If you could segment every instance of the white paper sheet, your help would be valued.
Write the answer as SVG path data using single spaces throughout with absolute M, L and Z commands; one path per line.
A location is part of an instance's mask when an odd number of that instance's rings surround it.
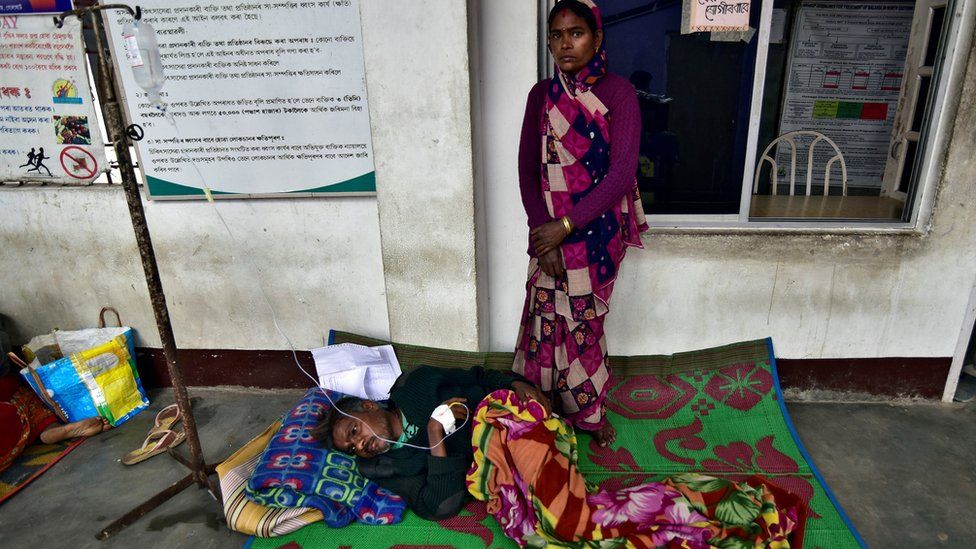
M 339 372 L 335 372 L 328 375 L 320 375 L 320 382 L 321 386 L 327 389 L 362 398 L 368 398 L 364 393 L 366 370 L 364 369 L 355 368 Z
M 316 372 L 323 387 L 350 395 L 373 400 L 384 400 L 388 398 L 390 389 L 402 372 L 391 344 L 372 348 L 356 344 L 344 343 L 311 350 L 316 367 Z

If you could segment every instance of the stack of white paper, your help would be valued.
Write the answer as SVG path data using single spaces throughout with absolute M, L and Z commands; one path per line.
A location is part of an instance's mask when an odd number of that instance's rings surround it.
M 372 400 L 384 400 L 388 398 L 390 390 L 394 382 L 401 374 L 400 366 L 391 344 L 372 348 L 352 343 L 344 343 L 311 350 L 320 382 L 322 387 L 349 395 Z

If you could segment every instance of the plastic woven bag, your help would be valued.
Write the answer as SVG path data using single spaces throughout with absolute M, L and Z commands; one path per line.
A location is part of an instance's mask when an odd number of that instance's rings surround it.
M 67 423 L 100 416 L 114 426 L 120 425 L 148 406 L 149 402 L 141 383 L 134 359 L 135 353 L 131 328 L 121 326 L 71 331 L 57 331 L 34 339 L 23 348 L 31 364 L 19 372 L 37 394 Z M 41 356 L 55 360 L 41 364 Z M 104 326 L 104 308 L 100 317 L 100 326 Z

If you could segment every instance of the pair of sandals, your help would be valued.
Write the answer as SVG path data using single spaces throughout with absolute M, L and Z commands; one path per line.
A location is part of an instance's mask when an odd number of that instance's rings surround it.
M 124 465 L 134 465 L 177 446 L 187 438 L 184 430 L 175 430 L 171 428 L 183 419 L 176 403 L 164 408 L 156 415 L 153 426 L 150 430 L 144 442 L 140 448 L 128 453 L 120 459 Z

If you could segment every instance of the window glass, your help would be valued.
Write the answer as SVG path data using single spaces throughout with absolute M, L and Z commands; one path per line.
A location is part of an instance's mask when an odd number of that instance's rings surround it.
M 780 1 L 774 3 L 774 28 L 771 34 L 764 88 L 764 100 L 757 146 L 757 181 L 751 201 L 750 219 L 862 219 L 876 221 L 901 221 L 905 202 L 885 192 L 885 179 L 899 105 L 915 6 L 910 2 Z M 772 162 L 760 155 L 772 144 L 768 157 L 775 161 L 778 185 L 774 193 L 771 182 Z M 791 156 L 791 140 L 796 146 L 795 166 Z M 790 193 L 790 173 L 795 173 L 795 186 Z
M 825 221 L 848 220 L 907 222 L 921 185 L 911 177 L 919 177 L 928 130 L 924 125 L 940 90 L 936 87 L 949 13 L 940 0 L 773 0 L 763 75 L 763 96 L 757 112 L 751 112 L 759 34 L 700 33 L 680 34 L 682 2 L 675 0 L 601 0 L 611 71 L 628 78 L 637 90 L 643 122 L 637 178 L 647 214 L 732 214 L 742 221 Z M 751 0 L 750 26 L 759 29 L 762 0 Z M 756 158 L 745 158 L 748 146 L 755 147 Z M 747 212 L 739 211 L 743 198 L 749 198 Z M 743 190 L 743 179 L 747 173 L 753 177 Z
M 715 214 L 738 213 L 741 191 L 756 40 L 747 43 L 734 37 L 729 41 L 713 41 L 707 33 L 681 34 L 681 1 L 605 0 L 600 5 L 606 31 L 610 70 L 630 80 L 637 89 L 643 123 L 637 179 L 646 211 L 650 214 Z M 752 3 L 754 24 L 758 24 L 759 1 Z
M 926 47 L 924 65 L 929 67 L 934 66 L 938 57 L 939 51 L 938 45 L 941 37 L 943 28 L 946 8 L 944 6 L 933 8 L 931 14 L 931 29 Z
M 922 124 L 928 102 L 929 90 L 931 83 L 931 77 L 927 76 L 923 76 L 919 78 L 919 85 L 916 105 L 914 111 L 911 126 L 911 130 L 917 132 L 921 132 Z
M 904 161 L 902 164 L 901 176 L 899 182 L 898 191 L 903 193 L 908 191 L 909 186 L 913 169 L 916 161 L 918 144 L 914 141 L 907 141 L 904 145 Z

